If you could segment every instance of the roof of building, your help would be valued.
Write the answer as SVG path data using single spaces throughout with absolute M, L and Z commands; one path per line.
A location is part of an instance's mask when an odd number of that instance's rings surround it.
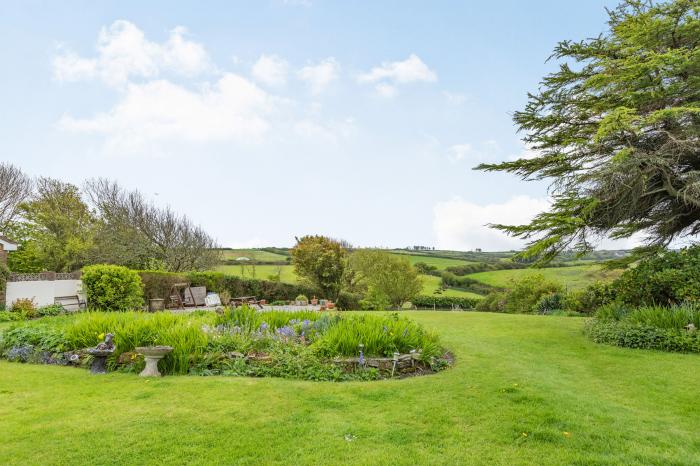
M 0 244 L 2 244 L 4 250 L 9 251 L 13 251 L 17 250 L 18 244 L 13 241 L 2 235 L 0 235 Z

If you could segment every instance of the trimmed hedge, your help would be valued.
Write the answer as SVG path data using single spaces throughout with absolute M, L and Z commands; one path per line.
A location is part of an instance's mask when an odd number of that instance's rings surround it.
M 475 298 L 461 297 L 433 296 L 428 296 L 424 295 L 415 297 L 411 302 L 418 308 L 423 308 L 450 309 L 454 306 L 458 306 L 464 309 L 473 309 L 480 300 Z
M 89 307 L 106 311 L 128 311 L 141 308 L 144 304 L 143 297 L 143 288 L 141 279 L 138 273 L 125 267 L 116 265 L 93 265 L 83 268 L 82 279 Z
M 607 321 L 593 318 L 585 327 L 585 331 L 594 342 L 630 348 L 651 349 L 674 352 L 693 353 L 700 353 L 700 333 L 682 330 L 661 328 L 648 325 L 643 325 L 622 321 Z
M 219 293 L 226 290 L 231 297 L 248 296 L 255 296 L 269 301 L 286 300 L 293 300 L 297 295 L 320 296 L 318 291 L 311 287 L 263 280 L 247 279 L 218 272 L 201 272 L 175 273 L 155 271 L 138 271 L 144 284 L 144 293 L 147 299 L 160 298 L 167 300 L 171 288 L 174 283 L 190 282 L 192 286 L 205 286 L 207 290 Z

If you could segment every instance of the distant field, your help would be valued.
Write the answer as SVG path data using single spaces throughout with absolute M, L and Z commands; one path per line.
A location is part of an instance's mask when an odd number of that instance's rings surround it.
M 421 275 L 421 279 L 423 279 L 423 289 L 422 294 L 432 296 L 436 290 L 440 288 L 441 278 L 429 275 Z M 441 296 L 452 297 L 466 297 L 479 299 L 483 296 L 470 292 L 452 289 L 445 289 L 441 294 Z
M 284 255 L 256 249 L 235 249 L 231 250 L 223 250 L 223 260 L 234 260 L 242 257 L 246 257 L 252 260 L 263 262 L 282 262 L 286 260 L 288 256 L 284 256 Z
M 276 275 L 279 269 L 281 272 L 281 282 L 294 284 L 298 283 L 298 278 L 294 272 L 293 266 L 289 265 L 275 266 L 277 265 L 257 265 L 254 267 L 251 265 L 246 265 L 242 267 L 239 265 L 224 265 L 216 267 L 215 271 L 246 278 L 251 278 L 261 280 L 269 280 L 269 275 Z
M 470 261 L 437 257 L 433 257 L 420 255 L 415 255 L 399 253 L 393 253 L 407 258 L 408 258 L 411 264 L 415 265 L 416 263 L 421 262 L 436 267 L 440 270 L 445 270 L 447 267 L 456 266 L 476 263 Z
M 557 281 L 569 289 L 581 289 L 596 281 L 609 281 L 619 276 L 620 271 L 614 271 L 602 270 L 600 266 L 596 265 L 583 265 L 579 266 L 536 269 L 520 269 L 483 272 L 468 275 L 468 277 L 473 278 L 486 284 L 496 287 L 507 288 L 511 285 L 512 281 L 522 278 L 528 275 L 539 274 L 543 275 L 547 279 Z

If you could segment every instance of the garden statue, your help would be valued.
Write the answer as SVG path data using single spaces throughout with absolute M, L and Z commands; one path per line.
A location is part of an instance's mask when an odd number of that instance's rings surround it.
M 115 336 L 111 333 L 106 334 L 103 342 L 98 344 L 96 347 L 87 350 L 88 354 L 93 355 L 93 360 L 91 366 L 91 374 L 103 374 L 107 372 L 106 367 L 106 358 L 113 353 L 115 349 L 115 346 L 113 340 Z

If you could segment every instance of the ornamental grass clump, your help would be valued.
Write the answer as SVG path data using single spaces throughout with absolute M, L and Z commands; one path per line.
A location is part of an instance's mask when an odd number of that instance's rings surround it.
M 440 356 L 442 352 L 436 335 L 423 329 L 420 325 L 404 317 L 399 317 L 397 313 L 390 316 L 362 315 L 343 317 L 327 329 L 317 341 L 316 346 L 320 354 L 328 357 L 341 356 L 356 356 L 362 344 L 365 356 L 392 356 L 394 352 L 407 353 L 413 350 L 420 351 L 424 360 Z
M 77 317 L 74 323 L 66 328 L 66 338 L 73 349 L 92 347 L 101 341 L 106 333 L 114 333 L 116 348 L 112 358 L 112 364 L 123 352 L 133 352 L 136 347 L 162 345 L 171 346 L 175 349 L 163 359 L 161 368 L 167 373 L 186 374 L 189 370 L 190 359 L 199 358 L 208 345 L 208 338 L 201 326 L 201 318 L 195 320 L 191 317 L 166 313 L 146 314 L 134 312 L 112 313 L 88 312 Z

